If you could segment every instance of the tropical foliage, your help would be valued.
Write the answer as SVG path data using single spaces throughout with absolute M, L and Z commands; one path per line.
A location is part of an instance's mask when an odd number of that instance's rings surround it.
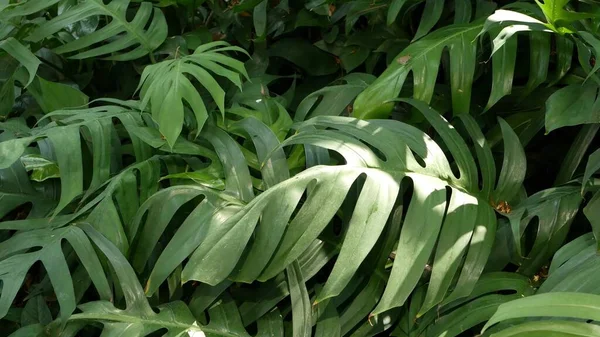
M 481 0 L 228 0 L 0 0 L 0 331 L 10 337 L 39 336 L 187 336 L 270 337 L 401 336 L 412 337 L 493 336 L 600 336 L 600 144 L 597 134 L 600 127 L 600 5 L 594 0 L 493 1 Z

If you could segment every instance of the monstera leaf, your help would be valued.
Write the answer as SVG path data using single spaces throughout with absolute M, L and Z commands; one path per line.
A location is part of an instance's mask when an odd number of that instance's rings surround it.
M 27 147 L 34 142 L 38 143 L 42 155 L 48 157 L 47 159 L 55 159 L 60 170 L 70 173 L 60 175 L 61 187 L 61 198 L 55 211 L 56 215 L 86 189 L 93 191 L 107 181 L 110 175 L 111 155 L 114 151 L 111 143 L 106 140 L 111 138 L 115 131 L 112 119 L 119 119 L 123 125 L 133 128 L 144 124 L 140 116 L 127 108 L 115 105 L 81 110 L 56 111 L 44 116 L 55 119 L 43 127 L 31 129 L 30 134 L 25 137 L 12 139 L 0 143 L 0 153 L 5 151 L 11 155 L 3 157 L 0 163 L 0 168 L 6 168 L 13 164 L 24 152 Z M 93 172 L 92 179 L 88 186 L 84 187 L 83 153 L 81 149 L 82 143 L 80 135 L 87 139 L 91 147 Z M 139 160 L 144 160 L 151 156 L 148 145 L 144 143 L 132 132 L 131 137 L 135 153 Z
M 438 22 L 441 19 L 444 8 L 448 6 L 445 1 L 426 0 L 421 19 L 413 40 L 416 40 L 426 35 Z M 454 23 L 459 24 L 468 23 L 473 15 L 473 5 L 471 1 L 467 0 L 459 0 L 454 2 Z M 392 0 L 387 13 L 387 24 L 390 25 L 395 22 L 399 13 L 407 2 L 406 0 Z M 477 3 L 477 7 L 483 6 L 481 2 Z M 494 7 L 491 7 L 492 12 Z
M 162 44 L 167 37 L 168 29 L 164 14 L 157 8 L 153 8 L 152 3 L 143 0 L 137 10 L 134 18 L 129 20 L 127 14 L 130 4 L 130 0 L 112 0 L 107 3 L 102 0 L 83 0 L 51 20 L 43 23 L 28 36 L 28 41 L 39 42 L 53 35 L 68 26 L 91 17 L 104 16 L 108 17 L 112 20 L 103 27 L 90 34 L 80 37 L 61 46 L 57 47 L 54 51 L 59 54 L 71 53 L 76 52 L 71 58 L 78 59 L 83 59 L 101 56 L 108 60 L 121 61 L 134 60 L 150 54 Z M 21 5 L 20 11 L 34 12 L 41 10 L 40 6 L 34 6 L 34 3 L 43 3 L 38 1 L 27 1 Z M 19 11 L 20 5 L 7 11 L 11 15 L 16 15 L 14 11 Z M 58 1 L 42 1 L 48 7 Z
M 486 324 L 483 330 L 495 331 L 493 336 L 511 336 L 550 335 L 593 336 L 600 333 L 600 329 L 597 325 L 585 322 L 585 320 L 596 321 L 600 319 L 600 296 L 591 294 L 560 292 L 535 295 L 502 304 L 494 315 Z M 502 322 L 519 319 L 520 318 L 529 318 L 526 322 L 499 329 L 494 329 L 493 325 Z M 538 320 L 539 317 L 555 318 L 551 320 Z M 497 328 L 501 328 L 500 324 Z
M 445 336 L 452 337 L 457 336 L 471 328 L 489 320 L 501 304 L 533 294 L 534 290 L 530 282 L 526 277 L 514 273 L 498 272 L 484 274 L 477 282 L 470 296 L 443 304 L 435 311 L 431 311 L 422 316 L 417 315 L 425 296 L 425 287 L 421 287 L 416 290 L 403 312 L 398 327 L 390 334 L 394 336 L 419 336 L 436 337 Z
M 596 241 L 590 232 L 566 244 L 557 251 L 553 258 L 548 271 L 548 277 L 540 287 L 537 293 L 558 292 L 580 292 L 585 293 L 600 294 L 600 288 L 597 283 L 591 281 L 600 275 L 600 257 L 597 253 Z
M 435 31 L 404 49 L 387 68 L 382 75 L 357 97 L 354 106 L 353 116 L 360 118 L 378 118 L 389 116 L 393 105 L 390 101 L 398 96 L 408 75 L 412 72 L 413 84 L 413 98 L 429 103 L 432 98 L 439 71 L 442 55 L 445 49 L 449 49 L 449 83 L 451 92 L 453 114 L 469 113 L 471 109 L 471 97 L 481 36 L 488 31 L 493 39 L 492 62 L 492 87 L 486 109 L 488 109 L 504 96 L 511 93 L 517 52 L 517 41 L 514 34 L 520 31 L 529 32 L 530 46 L 530 63 L 529 78 L 522 95 L 527 95 L 547 79 L 551 56 L 551 30 L 547 28 L 543 22 L 523 14 L 506 10 L 499 10 L 485 20 L 478 20 L 469 24 L 454 24 Z M 571 65 L 574 43 L 566 37 L 557 37 L 556 57 L 558 62 L 554 81 L 563 77 Z
M 132 255 L 135 268 L 141 271 L 150 263 L 153 269 L 146 286 L 147 294 L 153 294 L 167 277 L 188 258 L 181 275 L 183 281 L 195 280 L 214 285 L 228 278 L 241 282 L 266 281 L 281 273 L 313 243 L 336 215 L 353 185 L 360 183 L 357 207 L 349 213 L 339 255 L 327 282 L 314 303 L 319 303 L 340 294 L 344 290 L 380 237 L 398 197 L 411 186 L 412 195 L 396 249 L 396 259 L 380 302 L 371 313 L 378 314 L 404 304 L 423 273 L 423 267 L 434 252 L 432 277 L 422 309 L 423 314 L 449 296 L 450 300 L 469 295 L 482 271 L 491 247 L 496 220 L 490 200 L 495 203 L 511 201 L 522 182 L 524 170 L 523 152 L 513 131 L 501 120 L 506 154 L 497 186 L 494 161 L 481 133 L 470 117 L 464 117 L 463 121 L 477 145 L 476 151 L 481 165 L 487 169 L 482 171 L 481 190 L 476 163 L 466 144 L 451 125 L 422 102 L 407 100 L 421 111 L 447 145 L 459 169 L 459 178 L 452 170 L 448 160 L 439 147 L 430 137 L 417 129 L 399 122 L 387 121 L 366 122 L 346 117 L 316 117 L 298 125 L 299 133 L 283 142 L 282 146 L 301 144 L 324 148 L 340 154 L 344 165 L 316 165 L 290 178 L 284 154 L 275 136 L 267 126 L 249 122 L 245 127 L 253 130 L 251 139 L 255 144 L 270 150 L 258 152 L 262 177 L 271 186 L 255 197 L 250 174 L 239 146 L 222 131 L 211 126 L 202 133 L 211 142 L 223 164 L 227 184 L 223 192 L 199 186 L 177 186 L 163 190 L 148 200 L 136 216 L 140 223 Z M 150 254 L 177 210 L 190 201 L 199 198 L 200 202 L 179 228 L 153 265 L 149 260 Z M 458 276 L 453 292 L 449 291 Z
M 89 275 L 102 299 L 109 301 L 113 296 L 103 269 L 91 243 L 82 230 L 77 225 L 54 229 L 49 228 L 27 231 L 14 236 L 0 244 L 0 255 L 2 272 L 0 276 L 3 283 L 2 295 L 0 299 L 0 317 L 4 317 L 8 311 L 28 272 L 34 263 L 41 261 L 45 267 L 55 292 L 60 295 L 57 298 L 61 308 L 60 316 L 62 320 L 66 320 L 76 308 L 77 302 L 69 267 L 63 253 L 61 245 L 63 240 L 68 242 L 76 253 L 85 269 Z M 36 251 L 25 253 L 20 253 L 33 248 L 41 248 Z
M 142 109 L 149 103 L 151 106 L 152 116 L 159 125 L 159 130 L 170 145 L 174 144 L 182 129 L 184 117 L 184 100 L 190 106 L 196 119 L 196 134 L 200 131 L 208 117 L 207 109 L 200 95 L 186 75 L 190 75 L 204 88 L 209 92 L 221 112 L 225 112 L 225 92 L 208 71 L 226 78 L 237 86 L 241 87 L 240 74 L 248 78 L 243 63 L 221 53 L 228 51 L 235 51 L 247 54 L 244 50 L 238 47 L 229 46 L 226 42 L 217 41 L 200 46 L 190 55 L 183 56 L 174 60 L 167 60 L 145 68 L 138 89 L 141 89 Z

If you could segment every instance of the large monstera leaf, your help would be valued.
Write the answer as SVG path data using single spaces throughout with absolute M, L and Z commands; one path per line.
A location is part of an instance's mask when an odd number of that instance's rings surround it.
M 47 114 L 42 121 L 47 124 L 21 133 L 21 137 L 7 140 L 0 143 L 0 151 L 8 154 L 0 159 L 0 169 L 9 167 L 20 158 L 31 144 L 36 143 L 38 154 L 49 160 L 56 161 L 59 170 L 70 173 L 59 175 L 61 186 L 60 201 L 53 213 L 57 214 L 70 204 L 74 199 L 82 195 L 85 190 L 93 192 L 110 178 L 111 170 L 111 165 L 116 165 L 117 158 L 121 153 L 120 146 L 112 146 L 110 139 L 117 136 L 113 119 L 117 120 L 128 130 L 133 149 L 132 154 L 142 161 L 151 157 L 151 148 L 138 137 L 137 130 L 146 126 L 138 110 L 116 105 L 108 105 L 89 109 L 57 111 Z M 82 146 L 89 146 L 89 152 L 92 156 L 92 177 L 89 184 L 84 184 L 84 162 L 83 157 L 86 151 L 82 150 Z
M 118 102 L 125 105 L 110 105 L 87 109 L 56 111 L 39 120 L 40 126 L 29 129 L 16 118 L 0 126 L 5 131 L 1 135 L 0 152 L 4 154 L 0 161 L 1 197 L 0 216 L 4 216 L 15 210 L 21 210 L 28 202 L 33 205 L 30 212 L 14 220 L 0 222 L 2 232 L 17 231 L 15 235 L 5 238 L 0 245 L 1 278 L 4 286 L 0 300 L 0 317 L 6 314 L 30 269 L 39 261 L 45 267 L 51 287 L 57 293 L 63 321 L 69 317 L 92 279 L 102 300 L 110 300 L 112 296 L 104 269 L 87 237 L 78 226 L 70 225 L 73 221 L 84 219 L 115 245 L 123 253 L 128 253 L 131 222 L 139 205 L 158 190 L 162 164 L 174 160 L 184 160 L 174 155 L 153 156 L 157 152 L 152 147 L 160 148 L 166 146 L 164 140 L 152 138 L 152 128 L 147 127 L 141 113 L 133 102 Z M 40 182 L 31 182 L 24 166 L 27 157 L 42 160 L 55 167 L 57 180 Z M 170 151 L 202 156 L 201 146 L 182 140 Z M 135 159 L 136 163 L 122 169 L 125 155 Z M 220 172 L 220 166 L 208 165 L 207 172 Z M 74 265 L 78 265 L 72 275 L 69 270 Z M 52 186 L 60 187 L 60 193 Z
M 154 8 L 151 2 L 143 1 L 139 6 L 133 19 L 129 20 L 127 14 L 130 5 L 130 0 L 113 0 L 107 3 L 102 0 L 83 0 L 49 21 L 43 23 L 32 32 L 27 39 L 33 42 L 38 42 L 53 35 L 63 29 L 78 22 L 93 17 L 105 16 L 111 19 L 109 23 L 92 33 L 70 41 L 65 41 L 64 45 L 57 47 L 54 51 L 59 54 L 76 53 L 71 57 L 75 59 L 85 59 L 95 57 L 103 57 L 108 60 L 121 61 L 134 60 L 150 54 L 164 42 L 168 34 L 168 27 L 164 16 L 160 9 Z M 21 15 L 25 13 L 36 12 L 57 2 L 58 1 L 43 1 L 46 6 L 38 6 L 42 1 L 26 1 L 19 6 L 5 10 L 9 16 Z
M 216 191 L 204 187 L 183 185 L 165 189 L 148 200 L 137 215 L 139 226 L 131 254 L 134 267 L 140 272 L 149 266 L 152 270 L 146 285 L 146 291 L 150 296 L 188 258 L 181 273 L 182 281 L 195 280 L 215 286 L 227 278 L 240 282 L 267 281 L 284 271 L 314 242 L 342 209 L 347 219 L 339 245 L 340 252 L 326 284 L 315 300 L 317 304 L 341 294 L 378 241 L 396 204 L 407 191 L 413 191 L 395 251 L 396 257 L 384 293 L 372 314 L 378 314 L 404 304 L 422 275 L 431 255 L 435 255 L 430 283 L 420 312 L 424 313 L 437 304 L 469 296 L 483 269 L 491 248 L 496 222 L 493 205 L 510 203 L 522 184 L 525 169 L 523 152 L 515 133 L 500 119 L 505 142 L 505 159 L 496 185 L 496 169 L 489 146 L 472 118 L 465 115 L 462 120 L 473 140 L 480 166 L 484 167 L 479 182 L 477 165 L 467 145 L 454 128 L 436 112 L 422 102 L 406 100 L 422 113 L 435 129 L 453 157 L 459 175 L 454 174 L 450 162 L 440 147 L 425 133 L 409 125 L 389 120 L 363 121 L 345 117 L 319 116 L 298 125 L 298 133 L 280 144 L 271 130 L 264 124 L 242 120 L 240 128 L 245 129 L 257 148 L 262 178 L 270 184 L 265 191 L 255 197 L 249 170 L 238 144 L 220 129 L 210 126 L 203 133 L 212 144 L 222 161 L 226 178 L 225 191 Z M 341 155 L 342 165 L 318 165 L 290 177 L 282 147 L 296 144 L 310 145 L 330 150 Z M 153 265 L 148 258 L 177 210 L 193 200 L 201 200 L 193 212 L 186 218 Z M 355 210 L 341 207 L 354 185 L 359 187 Z
M 490 331 L 495 336 L 546 336 L 550 335 L 561 336 L 595 336 L 600 334 L 600 326 L 591 323 L 600 319 L 600 295 L 571 292 L 555 292 L 553 293 L 546 293 L 514 300 L 500 305 L 496 312 L 483 328 L 483 332 Z M 547 318 L 542 320 L 539 318 Z
M 132 267 L 116 246 L 86 222 L 60 229 L 62 234 L 69 233 L 64 237 L 55 238 L 57 242 L 65 237 L 71 243 L 84 263 L 88 263 L 90 255 L 95 258 L 95 265 L 85 265 L 101 295 L 101 300 L 88 302 L 79 306 L 80 312 L 70 315 L 75 308 L 74 297 L 68 289 L 70 282 L 59 284 L 62 288 L 60 294 L 61 310 L 65 309 L 62 302 L 68 302 L 70 311 L 62 312 L 61 320 L 57 320 L 44 327 L 38 324 L 26 326 L 16 332 L 15 336 L 41 336 L 45 333 L 57 336 L 75 336 L 88 324 L 98 325 L 102 327 L 103 335 L 136 336 L 147 336 L 164 329 L 168 331 L 164 336 L 182 336 L 180 335 L 217 337 L 221 336 L 236 337 L 249 337 L 241 321 L 238 309 L 232 299 L 225 296 L 219 301 L 208 308 L 209 324 L 199 323 L 185 303 L 177 301 L 158 306 L 158 314 L 153 310 L 148 301 Z M 94 252 L 94 247 L 114 270 L 114 280 L 122 291 L 125 309 L 116 307 L 101 266 Z M 66 270 L 53 267 L 51 276 L 52 282 L 64 281 L 69 275 L 68 267 L 65 263 Z M 263 325 L 264 319 L 259 322 L 259 332 L 263 334 L 265 329 L 277 324 L 277 315 L 269 315 L 270 324 Z M 46 248 L 33 254 L 47 256 L 41 258 L 44 263 L 53 256 Z M 12 291 L 14 284 L 10 281 L 5 289 Z M 33 245 L 45 239 L 41 236 L 33 241 Z M 96 283 L 98 275 L 103 283 Z M 8 301 L 3 292 L 2 301 Z M 61 248 L 54 243 L 54 250 Z M 85 248 L 86 256 L 80 251 Z
M 471 96 L 478 62 L 488 62 L 487 58 L 482 58 L 484 42 L 483 37 L 488 33 L 493 41 L 492 56 L 492 88 L 485 109 L 489 109 L 501 99 L 512 92 L 517 52 L 517 32 L 524 32 L 528 33 L 530 48 L 530 68 L 527 82 L 521 93 L 522 98 L 549 79 L 554 83 L 564 76 L 571 66 L 573 56 L 574 42 L 566 36 L 555 36 L 555 50 L 557 67 L 552 75 L 548 74 L 552 57 L 552 31 L 543 22 L 527 15 L 507 10 L 499 10 L 487 18 L 468 23 L 450 25 L 435 31 L 410 45 L 401 52 L 376 81 L 357 97 L 354 105 L 353 116 L 360 118 L 380 118 L 389 116 L 393 105 L 390 101 L 396 98 L 403 88 L 408 75 L 412 73 L 413 85 L 412 97 L 428 103 L 432 100 L 444 51 L 449 50 L 449 66 L 447 70 L 454 114 L 470 113 L 471 109 Z

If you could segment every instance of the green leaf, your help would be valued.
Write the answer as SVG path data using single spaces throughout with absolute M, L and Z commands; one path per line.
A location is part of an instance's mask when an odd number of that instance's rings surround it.
M 400 240 L 396 249 L 396 256 L 401 258 L 396 258 L 386 289 L 377 307 L 373 310 L 372 315 L 376 315 L 392 308 L 403 305 L 416 285 L 431 254 L 442 224 L 443 214 L 446 207 L 445 196 L 446 192 L 444 188 L 425 178 L 415 180 L 415 190 L 407 212 L 400 236 Z
M 55 292 L 61 295 L 56 298 L 61 308 L 59 317 L 63 320 L 67 319 L 75 309 L 76 301 L 70 272 L 61 247 L 61 241 L 65 240 L 69 242 L 87 271 L 102 299 L 110 300 L 112 296 L 104 271 L 92 246 L 82 230 L 76 226 L 68 226 L 64 228 L 32 230 L 23 232 L 13 236 L 9 239 L 0 243 L 0 270 L 4 270 L 0 277 L 3 282 L 3 291 L 0 300 L 0 317 L 5 316 L 27 273 L 34 263 L 39 261 L 43 263 Z M 34 247 L 41 247 L 38 251 L 29 253 L 13 254 Z
M 187 259 L 182 276 L 183 281 L 195 280 L 215 286 L 227 279 L 240 282 L 267 281 L 277 276 L 303 255 L 320 236 L 327 235 L 329 222 L 343 209 L 347 226 L 338 244 L 339 254 L 318 302 L 342 293 L 360 272 L 360 266 L 370 262 L 385 227 L 399 191 L 405 191 L 404 180 L 413 185 L 412 198 L 399 239 L 397 254 L 403 259 L 395 259 L 386 293 L 380 302 L 381 313 L 404 303 L 416 286 L 445 226 L 444 217 L 451 224 L 443 232 L 456 237 L 454 222 L 466 225 L 458 231 L 473 240 L 460 240 L 455 247 L 450 240 L 441 250 L 450 252 L 450 267 L 439 264 L 440 281 L 432 286 L 435 302 L 443 300 L 449 289 L 449 282 L 458 272 L 461 259 L 466 258 L 460 278 L 466 289 L 454 298 L 468 296 L 489 255 L 495 224 L 493 209 L 488 203 L 489 195 L 481 196 L 477 166 L 468 146 L 455 128 L 424 103 L 414 100 L 404 100 L 422 112 L 449 149 L 460 173 L 460 178 L 455 177 L 445 153 L 427 134 L 407 124 L 386 120 L 368 122 L 345 117 L 323 116 L 314 117 L 298 125 L 298 132 L 279 146 L 271 130 L 253 120 L 232 123 L 232 130 L 253 143 L 259 161 L 264 162 L 263 158 L 282 159 L 281 146 L 308 145 L 337 152 L 345 161 L 345 165 L 318 165 L 286 178 L 285 166 L 262 167 L 253 173 L 270 183 L 258 196 L 251 192 L 251 178 L 239 145 L 223 131 L 211 126 L 201 133 L 213 144 L 225 169 L 226 193 L 221 193 L 199 186 L 173 186 L 155 194 L 139 211 L 134 224 L 145 218 L 148 230 L 134 225 L 136 234 L 144 237 L 152 233 L 153 240 L 139 240 L 136 250 L 152 251 L 177 209 L 186 202 L 194 200 L 194 209 L 183 221 L 160 255 L 155 263 L 150 262 L 152 270 L 146 289 L 148 294 L 153 294 L 174 270 Z M 342 335 L 355 326 L 360 318 L 372 311 L 377 302 L 372 293 L 382 293 L 386 283 L 377 276 L 364 300 L 355 304 L 354 313 L 342 314 Z M 471 212 L 456 211 L 459 220 L 454 220 L 454 211 L 447 214 L 447 187 L 455 190 L 456 200 L 468 200 L 478 207 Z M 351 190 L 360 205 L 372 205 L 346 211 L 344 204 Z M 160 210 L 160 205 L 168 206 L 174 195 L 185 197 L 185 201 L 178 201 L 172 211 Z M 508 162 L 515 160 L 515 176 L 521 176 L 518 154 L 510 154 Z M 381 252 L 385 262 L 398 237 L 396 233 L 391 239 L 389 251 Z M 258 318 L 244 309 L 241 314 L 245 322 Z M 492 152 L 487 143 L 477 140 L 482 153 Z M 149 260 L 145 258 L 136 268 L 143 270 Z M 285 295 L 278 291 L 273 300 Z M 351 187 L 359 181 L 359 190 Z
M 426 35 L 433 28 L 440 18 L 445 5 L 445 1 L 433 0 L 425 0 L 425 6 L 423 12 L 417 31 L 414 36 L 413 41 L 418 39 Z
M 199 133 L 208 118 L 208 110 L 200 95 L 186 75 L 190 76 L 200 83 L 209 93 L 223 115 L 225 110 L 224 103 L 225 95 L 224 91 L 209 72 L 225 77 L 237 86 L 241 87 L 240 74 L 248 78 L 242 62 L 221 54 L 226 51 L 236 51 L 245 53 L 241 48 L 229 46 L 226 42 L 213 42 L 199 46 L 192 55 L 187 55 L 175 60 L 167 60 L 145 67 L 138 89 L 142 100 L 141 105 L 142 111 L 150 103 L 153 118 L 159 125 L 159 130 L 166 140 L 170 147 L 173 147 L 183 128 L 184 114 L 184 100 L 193 111 L 196 121 L 196 132 Z
M 325 301 L 316 306 L 317 314 L 316 312 L 317 317 L 315 337 L 341 337 L 341 331 L 340 318 L 338 314 L 333 300 L 328 300 L 330 301 Z
M 549 34 L 545 32 L 532 32 L 529 34 L 530 50 L 530 68 L 528 82 L 526 83 L 524 91 L 521 95 L 525 96 L 532 92 L 536 88 L 545 81 L 548 76 L 548 69 L 550 61 L 551 47 Z
M 165 176 L 160 180 L 173 179 L 182 179 L 191 180 L 196 183 L 218 190 L 224 190 L 225 184 L 223 180 L 218 178 L 211 174 L 206 172 L 200 171 L 193 171 L 191 172 L 187 172 L 171 174 Z
M 270 57 L 281 57 L 293 63 L 312 76 L 319 76 L 332 74 L 338 71 L 339 67 L 333 56 L 319 49 L 305 40 L 288 38 L 280 40 L 269 46 L 268 52 Z
M 310 337 L 312 333 L 312 314 L 311 305 L 306 286 L 303 280 L 302 273 L 297 262 L 293 262 L 287 269 L 287 275 L 292 308 L 293 336 L 302 337 Z
M 47 81 L 41 77 L 37 77 L 35 81 L 28 87 L 29 91 L 36 100 L 42 109 L 43 112 L 47 113 L 68 108 L 81 108 L 87 105 L 89 100 L 88 96 L 83 93 L 79 90 L 69 85 Z
M 600 110 L 596 105 L 596 97 L 598 90 L 598 86 L 590 81 L 582 85 L 578 84 L 573 84 L 558 90 L 546 101 L 546 120 L 545 124 L 547 133 L 562 127 L 584 124 L 600 123 Z
M 500 304 L 532 294 L 533 290 L 528 279 L 516 273 L 499 272 L 484 274 L 477 282 L 470 296 L 445 304 L 416 320 L 416 314 L 421 305 L 423 295 L 418 289 L 413 296 L 410 305 L 410 310 L 406 312 L 396 331 L 402 329 L 406 334 L 391 334 L 395 336 L 416 335 L 427 331 L 427 335 L 436 336 L 442 335 L 451 337 L 458 336 L 481 323 L 486 322 L 494 313 Z
M 449 47 L 451 56 L 450 65 L 451 69 L 450 74 L 453 107 L 456 113 L 464 113 L 469 111 L 471 87 L 473 78 L 476 44 L 472 43 L 483 26 L 480 22 L 472 24 L 447 26 L 428 35 L 416 42 L 411 44 L 399 54 L 382 75 L 358 96 L 355 102 L 352 116 L 363 119 L 380 118 L 389 116 L 393 104 L 388 102 L 393 99 L 399 94 L 409 73 L 413 71 L 414 91 L 414 97 L 427 103 L 431 101 L 435 82 L 437 78 L 441 56 L 444 48 Z
M 496 53 L 513 35 L 519 32 L 553 32 L 544 23 L 528 15 L 513 11 L 507 10 L 497 10 L 487 18 L 480 34 L 503 27 L 498 34 L 494 36 L 492 55 Z
M 31 324 L 33 325 L 29 325 L 25 326 L 10 334 L 8 337 L 31 337 L 44 336 L 42 335 L 45 331 L 44 326 L 40 324 Z
M 525 177 L 527 166 L 525 153 L 519 139 L 507 122 L 500 118 L 499 123 L 502 131 L 504 142 L 504 158 L 496 189 L 493 194 L 493 201 L 497 203 L 503 201 L 508 202 L 512 202 L 517 193 L 521 187 Z
M 485 331 L 494 324 L 507 320 L 525 317 L 554 317 L 575 318 L 595 321 L 600 320 L 600 296 L 596 295 L 579 293 L 568 293 L 549 293 L 536 295 L 516 300 L 500 305 L 497 312 L 494 315 L 486 324 L 482 330 Z
M 284 337 L 284 330 L 282 317 L 279 310 L 275 309 L 275 310 L 262 317 L 258 322 L 258 333 L 256 337 Z
M 113 266 L 124 294 L 126 302 L 126 310 L 118 309 L 111 303 L 107 301 L 88 302 L 80 306 L 81 313 L 72 315 L 69 320 L 76 323 L 80 321 L 87 322 L 94 321 L 103 323 L 105 333 L 120 334 L 133 332 L 140 336 L 145 336 L 164 328 L 174 335 L 187 334 L 191 335 L 203 333 L 207 336 L 224 336 L 247 337 L 248 335 L 241 325 L 238 316 L 237 323 L 232 310 L 236 309 L 231 300 L 218 304 L 208 311 L 212 318 L 210 324 L 206 326 L 200 326 L 184 303 L 178 301 L 158 306 L 159 313 L 154 312 L 147 301 L 133 269 L 117 248 L 89 225 L 83 225 L 86 233 L 104 254 Z
M 59 168 L 63 172 L 68 172 L 68 174 L 65 173 L 60 176 L 61 184 L 61 195 L 59 203 L 54 212 L 54 216 L 58 214 L 70 203 L 83 192 L 83 170 L 82 155 L 80 151 L 81 144 L 79 130 L 77 127 L 69 127 L 62 129 L 53 129 L 46 135 L 53 146 Z
M 17 3 L 13 3 L 9 4 L 6 8 L 1 8 L 0 13 L 0 17 L 4 19 L 9 19 L 33 14 L 52 6 L 59 2 L 61 0 L 49 0 L 44 2 L 34 1 L 21 1 Z
M 540 287 L 537 293 L 562 292 L 576 292 L 592 294 L 600 294 L 600 287 L 595 281 L 600 274 L 600 255 L 597 254 L 598 250 L 598 245 L 592 233 L 588 233 L 566 244 L 557 251 L 552 260 L 549 271 L 549 276 Z
M 594 336 L 600 334 L 600 327 L 590 324 L 566 321 L 558 321 L 528 322 L 507 328 L 493 335 L 498 337 L 521 336 L 547 336 L 551 335 L 562 336 Z
M 582 199 L 578 187 L 570 186 L 563 186 L 540 191 L 534 194 L 521 202 L 517 207 L 513 207 L 510 213 L 506 215 L 510 221 L 517 254 L 521 259 L 519 271 L 526 275 L 532 275 L 538 271 L 546 261 L 559 249 L 578 210 Z M 526 257 L 522 257 L 523 247 L 523 234 L 534 219 L 537 219 L 538 227 L 534 242 Z
M 24 166 L 27 171 L 32 171 L 30 178 L 35 181 L 41 182 L 52 178 L 56 178 L 60 177 L 59 169 L 57 164 L 49 160 L 38 155 L 27 155 L 20 158 Z
M 106 16 L 112 19 L 108 24 L 92 33 L 57 47 L 54 51 L 59 54 L 78 52 L 70 58 L 83 59 L 102 56 L 109 60 L 120 61 L 126 61 L 138 59 L 151 53 L 161 45 L 167 37 L 167 23 L 162 11 L 153 7 L 150 2 L 142 2 L 136 12 L 132 20 L 127 19 L 129 0 L 112 0 L 108 5 L 101 0 L 81 1 L 75 6 L 69 8 L 65 12 L 49 21 L 43 23 L 38 27 L 27 37 L 27 41 L 40 42 L 66 27 L 95 16 Z M 99 44 L 110 39 L 111 41 L 105 44 Z M 125 49 L 132 46 L 136 46 L 130 50 Z
M 25 85 L 26 87 L 30 85 L 34 79 L 41 61 L 24 46 L 17 40 L 12 37 L 10 37 L 1 41 L 0 42 L 0 49 L 5 51 L 15 59 L 18 61 L 26 68 L 29 75 L 29 79 Z
M 52 316 L 47 304 L 44 299 L 40 294 L 29 299 L 26 303 L 21 314 L 21 325 L 24 326 L 32 324 L 40 324 L 45 325 L 49 324 L 52 320 Z
M 21 157 L 25 150 L 35 139 L 34 137 L 28 137 L 26 138 L 21 138 L 6 140 L 0 143 L 0 169 L 4 169 L 9 167 Z
M 555 185 L 563 184 L 571 180 L 575 172 L 581 163 L 582 160 L 598 131 L 600 129 L 600 125 L 594 124 L 586 124 L 581 129 L 574 140 L 562 164 L 555 180 Z M 590 173 L 585 173 L 582 182 L 582 192 L 586 186 L 589 179 L 593 173 L 589 172 Z M 588 165 L 593 164 L 592 158 L 597 158 L 598 164 L 596 164 L 597 168 L 596 170 L 600 169 L 600 154 L 595 155 L 593 153 L 590 157 L 591 162 L 588 160 Z
M 395 20 L 403 6 L 406 2 L 406 0 L 392 0 L 388 10 L 387 17 L 387 25 L 389 25 L 393 24 Z
M 588 157 L 588 159 L 582 181 L 582 190 L 586 187 L 589 182 L 592 175 L 599 171 L 600 169 L 600 149 L 599 149 L 595 151 Z
M 466 250 L 472 235 L 476 219 L 471 216 L 472 213 L 476 213 L 481 211 L 477 205 L 477 199 L 470 196 L 457 190 L 453 189 L 451 198 L 448 204 L 448 208 L 443 227 L 440 233 L 440 238 L 436 250 L 430 282 L 423 306 L 417 315 L 421 316 L 443 300 L 447 290 L 448 290 L 461 261 L 461 257 Z
M 565 9 L 565 6 L 572 0 L 544 0 L 543 2 L 536 0 L 537 5 L 541 8 L 548 22 L 554 25 L 560 26 L 560 24 L 569 23 L 580 20 L 596 16 L 594 14 L 586 13 L 579 13 L 570 11 Z
M 311 117 L 327 115 L 336 116 L 342 115 L 355 98 L 359 94 L 372 83 L 375 78 L 369 75 L 359 77 L 354 74 L 350 74 L 342 79 L 347 83 L 343 84 L 328 86 L 312 93 L 305 97 L 300 103 L 297 108 L 294 116 L 294 120 L 299 122 L 307 119 Z
M 343 67 L 346 72 L 350 72 L 366 61 L 370 54 L 370 51 L 366 48 L 359 47 L 355 46 L 348 46 L 339 56 Z
M 513 80 L 517 56 L 517 37 L 507 38 L 505 43 L 492 55 L 492 75 L 493 77 L 491 93 L 485 109 L 487 110 L 495 104 L 503 97 L 511 93 L 513 84 Z
M 588 220 L 592 226 L 592 230 L 596 239 L 598 243 L 598 251 L 600 251 L 600 192 L 596 192 L 591 199 L 584 208 L 583 211 Z
M 244 328 L 235 302 L 228 296 L 223 296 L 223 298 L 214 306 L 208 310 L 210 321 L 208 325 L 204 329 L 206 332 L 206 336 L 210 337 L 225 336 L 230 336 L 251 337 Z
M 260 38 L 264 38 L 265 36 L 267 25 L 267 15 L 268 1 L 264 0 L 254 8 L 253 13 L 253 18 L 256 35 Z

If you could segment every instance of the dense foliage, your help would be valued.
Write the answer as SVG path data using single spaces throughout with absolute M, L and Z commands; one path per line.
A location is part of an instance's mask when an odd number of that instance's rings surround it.
M 373 336 L 600 336 L 600 142 L 600 75 L 600 4 L 593 0 L 488 1 L 480 0 L 0 0 L 0 330 L 2 336 L 127 337 L 158 336 L 298 337 Z

